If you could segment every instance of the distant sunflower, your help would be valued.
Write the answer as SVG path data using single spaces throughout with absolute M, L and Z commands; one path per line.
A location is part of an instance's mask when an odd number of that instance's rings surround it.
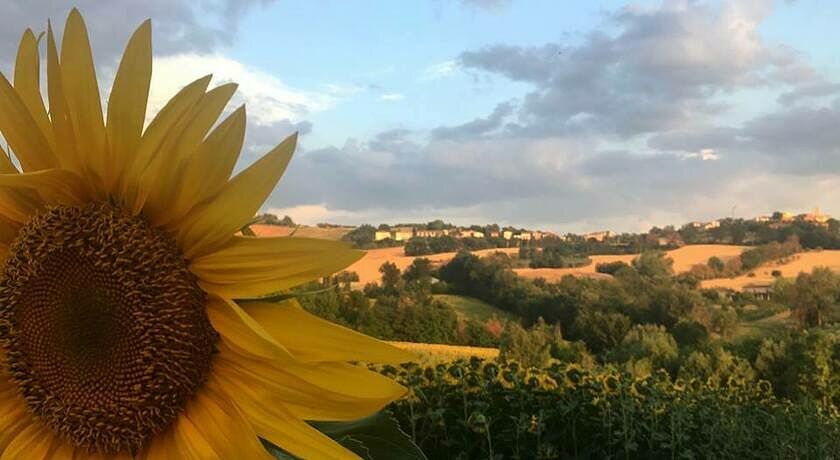
M 344 458 L 355 456 L 307 424 L 303 420 L 350 420 L 370 415 L 406 392 L 390 379 L 347 362 L 402 362 L 411 358 L 396 348 L 307 314 L 293 300 L 280 303 L 234 301 L 257 298 L 336 272 L 361 256 L 339 242 L 297 238 L 253 238 L 235 235 L 252 218 L 277 183 L 295 148 L 294 135 L 231 179 L 243 141 L 246 111 L 241 107 L 213 128 L 236 87 L 230 83 L 208 91 L 209 75 L 186 86 L 144 128 L 152 62 L 150 22 L 143 23 L 132 36 L 118 68 L 104 117 L 87 32 L 81 15 L 73 9 L 67 21 L 59 53 L 51 28 L 47 32 L 47 112 L 40 92 L 38 40 L 29 29 L 23 35 L 15 64 L 13 84 L 0 74 L 0 131 L 12 150 L 0 152 L 0 332 L 0 452 L 4 458 L 84 458 L 109 454 L 124 458 L 270 458 L 259 441 L 259 436 L 298 456 L 309 458 Z

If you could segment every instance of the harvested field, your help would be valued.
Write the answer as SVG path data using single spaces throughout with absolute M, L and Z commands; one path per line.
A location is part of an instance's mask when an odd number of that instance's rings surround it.
M 316 238 L 334 240 L 339 240 L 347 233 L 353 229 L 352 227 L 324 227 L 326 228 L 308 226 L 292 227 L 275 225 L 257 224 L 250 227 L 257 236 L 266 237 L 289 236 L 297 227 L 297 231 L 294 234 L 295 237 L 301 237 Z
M 467 359 L 472 356 L 476 356 L 487 360 L 496 359 L 499 355 L 499 350 L 495 348 L 476 347 L 452 345 L 421 343 L 390 341 L 389 343 L 397 347 L 417 354 L 418 358 L 417 362 L 424 364 L 431 364 L 451 361 L 460 358 Z
M 363 285 L 367 283 L 381 280 L 379 270 L 380 266 L 386 262 L 394 262 L 400 270 L 403 270 L 411 264 L 416 257 L 404 255 L 404 247 L 396 247 L 368 250 L 363 258 L 346 269 L 349 271 L 353 271 L 358 274 L 360 279 L 358 284 Z M 436 263 L 445 263 L 452 259 L 458 253 L 454 252 L 422 256 Z M 505 248 L 503 249 L 491 249 L 476 251 L 473 253 L 479 256 L 483 256 L 497 252 L 504 252 L 512 256 L 518 255 L 518 248 Z
M 816 267 L 823 266 L 835 271 L 840 271 L 840 250 L 823 250 L 821 251 L 813 251 L 796 254 L 791 260 L 783 264 L 771 264 L 763 265 L 754 270 L 755 277 L 744 275 L 729 279 L 716 279 L 703 281 L 701 285 L 705 288 L 728 288 L 738 290 L 749 284 L 765 284 L 772 283 L 774 279 L 771 272 L 778 269 L 783 277 L 795 277 L 801 272 L 810 272 Z
M 709 244 L 711 245 L 691 245 L 669 251 L 667 255 L 674 260 L 674 269 L 675 273 L 687 272 L 693 265 L 706 263 L 710 257 L 716 256 L 725 261 L 733 257 L 737 256 L 747 248 L 746 246 L 720 245 Z M 622 261 L 629 264 L 637 255 L 631 254 L 629 255 L 600 255 L 590 256 L 592 263 L 584 267 L 568 268 L 546 268 L 534 269 L 526 268 L 514 270 L 518 275 L 529 278 L 543 278 L 549 281 L 556 281 L 567 275 L 582 276 L 605 279 L 611 276 L 595 272 L 598 264 Z

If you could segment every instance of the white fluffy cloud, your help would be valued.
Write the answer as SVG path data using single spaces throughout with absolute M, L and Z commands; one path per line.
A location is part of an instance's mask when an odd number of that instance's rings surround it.
M 235 106 L 244 102 L 247 106 L 249 118 L 258 124 L 266 125 L 286 120 L 294 122 L 299 121 L 308 114 L 329 109 L 339 100 L 333 95 L 326 93 L 314 93 L 292 88 L 285 84 L 277 77 L 259 69 L 247 66 L 237 61 L 221 55 L 176 54 L 155 59 L 150 100 L 150 110 L 153 114 L 162 107 L 164 103 L 184 85 L 207 74 L 212 74 L 214 84 L 237 82 L 239 87 L 233 102 Z

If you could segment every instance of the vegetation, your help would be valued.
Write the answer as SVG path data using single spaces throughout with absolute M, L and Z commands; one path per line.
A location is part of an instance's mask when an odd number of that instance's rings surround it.
M 673 274 L 672 262 L 663 251 L 647 251 L 628 263 L 600 267 L 614 275 L 607 279 L 565 277 L 556 282 L 520 278 L 510 269 L 514 260 L 502 253 L 480 258 L 464 251 L 439 268 L 421 257 L 402 272 L 389 262 L 381 267 L 382 282 L 368 284 L 362 292 L 351 290 L 352 274 L 342 273 L 298 293 L 305 309 L 382 339 L 435 344 L 448 350 L 446 357 L 433 359 L 434 349 L 422 350 L 431 367 L 382 368 L 383 372 L 396 375 L 413 390 L 409 398 L 390 406 L 404 428 L 431 458 L 487 458 L 491 455 L 503 458 L 625 457 L 636 458 L 695 457 L 822 458 L 838 449 L 840 419 L 840 277 L 825 268 L 802 274 L 795 279 L 777 278 L 768 301 L 749 294 L 700 289 L 695 276 Z M 450 361 L 468 350 L 453 345 L 489 347 L 475 350 L 488 360 Z M 760 251 L 770 257 L 776 254 L 773 243 Z M 712 260 L 708 265 L 718 270 L 728 263 Z M 498 349 L 498 360 L 489 361 L 489 350 Z
M 773 396 L 770 382 L 762 380 L 750 385 L 736 375 L 722 382 L 712 379 L 672 379 L 664 370 L 640 378 L 611 368 L 584 369 L 577 365 L 557 363 L 544 368 L 529 368 L 515 361 L 488 362 L 475 358 L 423 368 L 409 363 L 399 368 L 387 366 L 380 372 L 396 378 L 411 389 L 410 397 L 391 404 L 390 408 L 404 429 L 430 458 L 741 458 L 748 459 L 833 458 L 840 449 L 840 418 L 837 411 L 822 408 L 812 400 L 786 400 Z

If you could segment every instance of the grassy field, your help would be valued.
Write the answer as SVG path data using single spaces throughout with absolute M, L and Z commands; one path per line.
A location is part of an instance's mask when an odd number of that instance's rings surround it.
M 471 297 L 456 295 L 434 295 L 435 298 L 445 303 L 454 309 L 458 315 L 484 322 L 489 319 L 494 315 L 501 319 L 515 319 L 514 315 L 482 301 Z
M 499 350 L 495 348 L 476 347 L 438 344 L 421 343 L 390 341 L 389 343 L 399 348 L 415 353 L 418 357 L 417 362 L 423 365 L 449 362 L 460 358 L 467 359 L 472 356 L 477 356 L 486 359 L 496 359 L 499 355 Z

